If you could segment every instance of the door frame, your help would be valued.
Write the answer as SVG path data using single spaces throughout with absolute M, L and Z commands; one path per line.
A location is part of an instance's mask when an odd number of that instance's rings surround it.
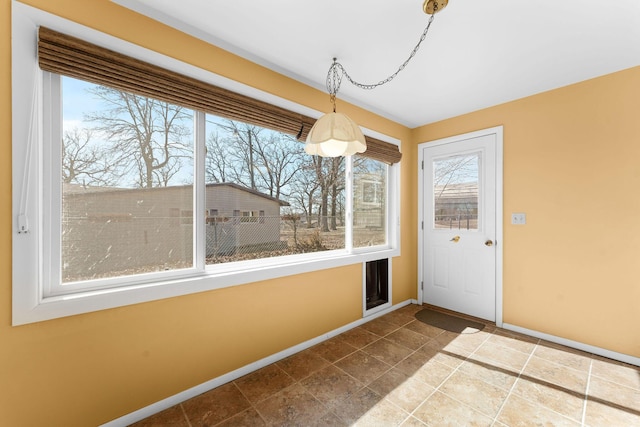
M 495 298 L 495 322 L 497 327 L 502 327 L 503 321 L 503 224 L 504 220 L 503 203 L 503 126 L 494 127 L 430 141 L 418 144 L 418 221 L 417 225 L 418 235 L 418 303 L 422 304 L 423 299 L 424 257 L 424 238 L 425 234 L 423 225 L 425 213 L 423 209 L 424 203 L 424 170 L 423 166 L 424 157 L 423 152 L 425 148 L 467 140 L 473 138 L 496 134 L 496 157 L 495 161 L 496 183 L 496 234 L 495 239 L 496 253 L 495 270 L 496 283 L 495 289 L 496 293 Z

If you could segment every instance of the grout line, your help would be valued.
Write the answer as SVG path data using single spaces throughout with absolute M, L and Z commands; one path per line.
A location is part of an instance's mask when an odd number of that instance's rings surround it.
M 413 415 L 423 404 L 437 392 L 439 392 L 442 385 L 448 381 L 471 356 L 475 354 L 478 349 L 485 343 L 487 342 L 494 332 L 491 332 L 466 358 L 456 367 L 453 370 L 448 376 L 443 379 L 437 387 L 434 387 L 434 390 L 412 411 L 410 413 L 409 417 L 413 417 L 419 419 Z M 481 411 L 471 407 L 467 404 L 459 400 L 452 396 L 442 393 L 446 396 L 456 401 L 462 405 L 470 408 L 484 415 Z M 435 337 L 430 339 L 429 341 L 434 340 L 438 336 L 442 335 L 445 331 L 444 330 L 439 334 Z M 421 348 L 427 345 L 426 342 Z M 440 362 L 434 361 L 437 363 L 442 363 Z
M 587 383 L 585 391 L 585 396 L 583 404 L 583 411 L 582 415 L 581 424 L 584 427 L 586 426 L 586 414 L 589 391 L 589 389 L 591 380 L 593 363 L 593 359 L 590 360 L 589 372 L 587 380 Z
M 230 381 L 233 385 L 246 400 L 250 403 L 250 408 L 254 410 L 263 421 L 268 425 L 267 421 L 261 412 L 256 407 L 254 402 L 248 398 L 248 397 L 238 385 L 237 386 L 236 380 Z M 228 417 L 218 423 L 219 424 L 226 422 L 230 419 L 248 410 L 248 408 Z M 256 372 L 258 371 L 253 371 Z M 250 375 L 252 374 L 247 374 Z
M 190 419 L 184 408 L 183 404 L 181 402 L 179 405 L 184 417 L 185 417 L 186 421 L 187 421 L 188 427 L 192 427 L 192 425 L 190 421 Z
M 520 370 L 516 379 L 512 385 L 506 397 L 495 416 L 493 421 L 492 426 L 495 426 L 498 421 L 498 419 L 506 404 L 513 392 L 524 371 L 534 354 L 540 343 L 540 339 L 538 339 L 526 362 Z

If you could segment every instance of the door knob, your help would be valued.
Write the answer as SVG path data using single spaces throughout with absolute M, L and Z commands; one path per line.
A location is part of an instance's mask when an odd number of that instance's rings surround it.
M 486 241 L 485 240 L 485 245 L 489 247 L 492 246 L 493 246 L 494 242 L 490 239 Z
M 460 236 L 456 236 L 451 239 L 449 240 L 452 242 L 456 243 L 460 240 Z

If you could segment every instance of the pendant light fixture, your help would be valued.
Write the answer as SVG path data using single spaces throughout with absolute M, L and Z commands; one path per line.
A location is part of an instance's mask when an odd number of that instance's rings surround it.
M 326 85 L 334 111 L 320 117 L 312 127 L 306 139 L 305 152 L 311 155 L 318 155 L 324 157 L 331 157 L 348 156 L 366 151 L 366 140 L 360 128 L 354 121 L 344 114 L 336 112 L 336 99 L 343 77 L 346 77 L 349 82 L 362 89 L 370 90 L 387 83 L 394 79 L 407 65 L 414 56 L 425 38 L 434 19 L 435 14 L 447 6 L 449 0 L 425 0 L 423 4 L 423 11 L 430 16 L 428 23 L 422 34 L 420 39 L 405 62 L 389 77 L 374 84 L 363 84 L 356 81 L 348 74 L 343 66 L 334 58 L 327 75 Z

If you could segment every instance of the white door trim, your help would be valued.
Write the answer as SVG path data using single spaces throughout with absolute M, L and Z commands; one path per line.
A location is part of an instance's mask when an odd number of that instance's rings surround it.
M 499 126 L 418 144 L 418 243 L 418 281 L 417 285 L 419 302 L 423 302 L 424 253 L 424 219 L 425 213 L 423 209 L 424 203 L 424 190 L 423 186 L 424 174 L 423 163 L 424 159 L 423 150 L 427 146 L 431 147 L 463 140 L 495 134 L 496 138 L 496 157 L 495 161 L 496 173 L 496 273 L 496 299 L 495 303 L 496 311 L 495 321 L 497 327 L 502 327 L 503 321 L 503 223 L 504 219 L 503 208 L 503 126 Z

